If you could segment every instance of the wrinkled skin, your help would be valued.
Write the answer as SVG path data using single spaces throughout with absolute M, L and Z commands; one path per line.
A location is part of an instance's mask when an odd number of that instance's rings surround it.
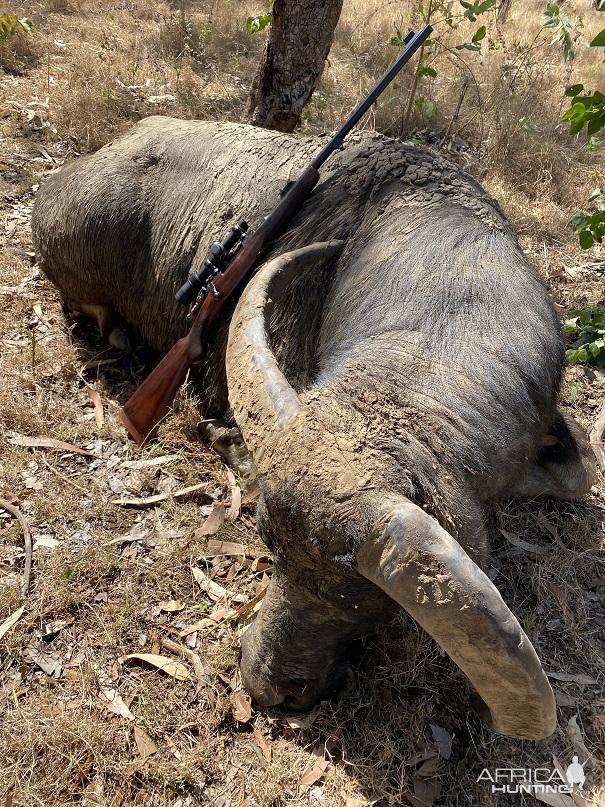
M 261 704 L 301 707 L 338 692 L 345 680 L 347 646 L 407 602 L 366 565 L 380 562 L 365 548 L 402 502 L 419 505 L 411 535 L 421 543 L 424 517 L 430 547 L 453 537 L 480 567 L 488 551 L 483 512 L 505 494 L 581 497 L 591 485 L 594 466 L 582 429 L 556 411 L 563 361 L 562 339 L 556 312 L 538 275 L 525 259 L 499 207 L 469 176 L 442 158 L 382 137 L 358 135 L 324 167 L 320 184 L 273 253 L 332 238 L 346 242 L 341 254 L 304 269 L 273 303 L 269 343 L 302 411 L 284 427 L 261 414 L 264 382 L 255 380 L 244 347 L 230 361 L 228 390 L 225 372 L 226 325 L 220 326 L 204 371 L 208 414 L 229 417 L 228 397 L 256 465 L 261 490 L 258 530 L 275 555 L 275 571 L 259 615 L 242 640 L 243 683 Z M 125 342 L 110 312 L 117 311 L 152 346 L 164 353 L 186 331 L 188 314 L 173 301 L 174 292 L 205 256 L 208 242 L 243 214 L 253 225 L 271 208 L 285 182 L 298 176 L 326 141 L 301 139 L 234 125 L 150 118 L 131 133 L 50 179 L 40 191 L 32 223 L 42 271 L 59 287 L 67 306 L 95 317 L 111 342 Z M 521 715 L 508 733 L 544 737 L 555 724 L 537 730 Z M 456 583 L 442 599 L 454 608 Z

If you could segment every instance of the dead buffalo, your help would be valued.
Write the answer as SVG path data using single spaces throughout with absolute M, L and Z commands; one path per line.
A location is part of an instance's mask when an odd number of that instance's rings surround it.
M 242 681 L 259 703 L 303 707 L 338 692 L 345 677 L 347 646 L 401 606 L 428 631 L 467 675 L 484 703 L 484 718 L 499 732 L 529 738 L 545 737 L 555 729 L 553 694 L 532 645 L 481 566 L 486 560 L 485 508 L 504 495 L 579 497 L 590 487 L 595 469 L 581 428 L 556 410 L 564 356 L 559 323 L 546 289 L 523 255 L 497 204 L 468 175 L 439 156 L 373 134 L 358 135 L 324 166 L 322 180 L 273 253 L 279 256 L 261 269 L 242 295 L 231 324 L 227 354 L 219 329 L 204 373 L 213 414 L 232 412 L 254 460 L 261 489 L 257 529 L 275 556 L 274 573 L 260 613 L 242 639 Z M 321 138 L 298 138 L 240 125 L 153 118 L 143 121 L 127 135 L 51 177 L 39 191 L 32 227 L 40 265 L 71 308 L 95 316 L 103 331 L 116 341 L 115 310 L 158 350 L 165 351 L 186 331 L 187 313 L 174 300 L 175 291 L 206 256 L 207 245 L 243 214 L 254 225 L 271 208 L 287 181 L 298 176 L 324 144 Z

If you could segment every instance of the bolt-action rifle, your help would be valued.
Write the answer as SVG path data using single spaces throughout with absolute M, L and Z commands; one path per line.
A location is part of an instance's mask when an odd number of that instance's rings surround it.
M 405 38 L 405 50 L 374 89 L 359 106 L 299 178 L 283 190 L 279 202 L 255 230 L 251 230 L 244 219 L 240 219 L 222 242 L 215 241 L 210 244 L 210 254 L 198 271 L 190 274 L 188 280 L 177 293 L 176 300 L 185 305 L 189 304 L 201 293 L 205 296 L 189 333 L 178 341 L 121 409 L 119 415 L 125 427 L 138 444 L 142 445 L 154 435 L 159 423 L 165 415 L 191 367 L 202 361 L 212 324 L 227 301 L 250 274 L 268 248 L 282 235 L 301 208 L 320 178 L 319 168 L 334 151 L 342 147 L 345 137 L 429 36 L 433 28 L 428 25 L 418 33 L 410 31 Z

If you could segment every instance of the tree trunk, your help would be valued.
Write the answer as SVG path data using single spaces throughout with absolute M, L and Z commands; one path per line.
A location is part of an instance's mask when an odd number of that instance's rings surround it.
M 335 27 L 340 15 L 343 0 L 274 0 L 272 7 L 272 19 L 263 60 L 253 81 L 246 111 L 246 121 L 255 125 L 284 132 L 292 132 L 299 123 L 303 107 L 318 84 L 333 40 Z

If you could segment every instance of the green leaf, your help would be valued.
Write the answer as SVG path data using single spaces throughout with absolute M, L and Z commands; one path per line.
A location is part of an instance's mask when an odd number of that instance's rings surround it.
M 484 25 L 479 28 L 473 36 L 471 41 L 474 43 L 479 42 L 485 38 L 486 34 L 486 26 Z
M 249 32 L 254 33 L 262 31 L 270 24 L 272 15 L 270 11 L 262 15 L 255 17 L 249 17 L 246 22 L 246 28 Z
M 603 192 L 601 188 L 595 188 L 590 194 L 588 198 L 589 202 L 603 195 Z
M 590 47 L 605 47 L 605 29 L 604 29 L 598 33 L 593 40 L 589 43 Z
M 429 76 L 433 78 L 437 77 L 437 72 L 432 66 L 424 65 L 420 65 L 418 69 L 418 77 Z
M 398 29 L 396 29 L 396 34 L 391 39 L 389 44 L 398 47 L 402 47 L 405 43 L 405 35 Z
M 595 242 L 595 240 L 589 230 L 582 230 L 578 233 L 580 245 L 583 249 L 588 249 L 592 247 Z
M 573 47 L 573 43 L 570 35 L 567 30 L 563 29 L 560 36 L 563 42 L 563 58 L 564 62 L 571 61 L 575 56 Z
M 423 109 L 423 113 L 429 120 L 436 115 L 438 110 L 436 103 L 432 101 L 427 100 L 424 105 Z
M 485 1 L 479 4 L 475 3 L 475 14 L 481 14 L 487 11 L 494 6 L 497 0 L 483 0 Z
M 568 85 L 565 90 L 565 95 L 569 97 L 574 97 L 578 95 L 584 88 L 584 84 L 577 84 L 573 85 Z

